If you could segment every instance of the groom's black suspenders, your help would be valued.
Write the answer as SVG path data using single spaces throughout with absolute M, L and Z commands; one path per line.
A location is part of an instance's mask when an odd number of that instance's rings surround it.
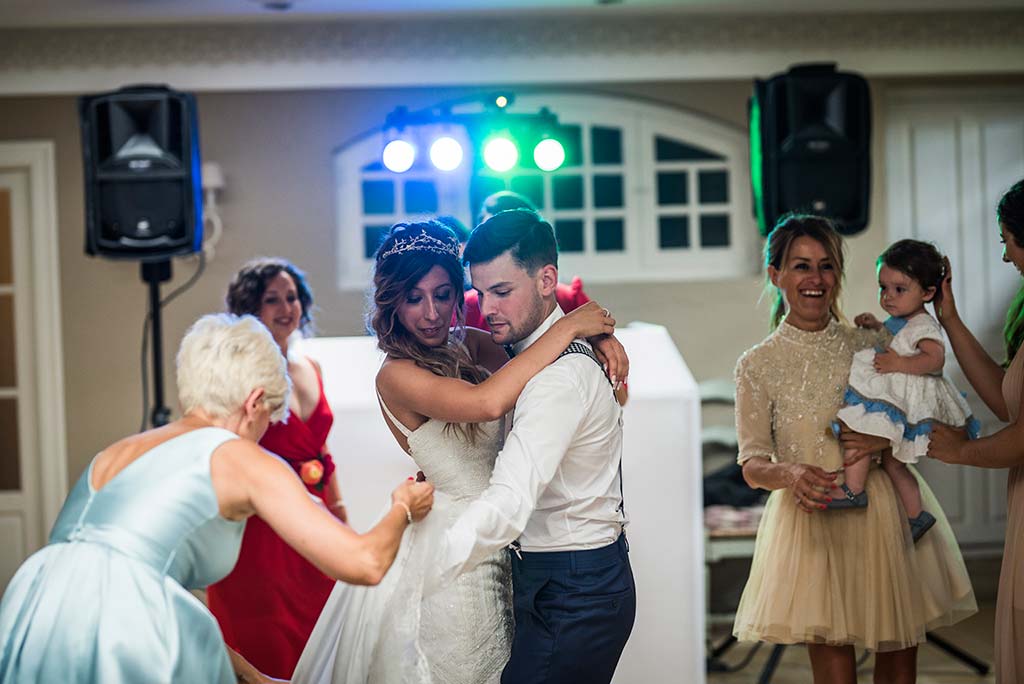
M 556 361 L 561 358 L 571 354 L 577 353 L 585 355 L 594 361 L 604 374 L 604 366 L 590 347 L 579 342 L 573 341 L 556 359 Z M 619 473 L 620 485 L 620 503 L 617 509 L 620 513 L 623 519 L 623 529 L 626 521 L 624 505 L 623 480 L 622 476 L 621 453 L 620 455 Z M 507 546 L 522 560 L 521 549 L 518 540 L 515 540 Z M 512 349 L 511 345 L 505 345 L 505 349 L 511 359 L 515 355 Z M 609 382 L 611 384 L 610 379 L 606 378 Z M 626 547 L 628 551 L 628 541 Z
M 578 353 L 583 354 L 593 360 L 601 369 L 603 374 L 605 371 L 604 366 L 590 347 L 579 342 L 574 341 L 561 353 L 556 361 L 561 358 L 571 354 Z M 620 483 L 620 503 L 617 510 L 619 511 L 625 524 L 626 516 L 624 506 L 624 500 L 622 470 L 621 455 L 620 453 L 619 475 Z M 607 378 L 611 385 L 611 380 Z

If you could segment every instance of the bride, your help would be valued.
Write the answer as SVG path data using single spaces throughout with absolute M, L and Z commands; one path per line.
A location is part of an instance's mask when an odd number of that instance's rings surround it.
M 529 380 L 556 358 L 575 338 L 611 334 L 615 321 L 593 301 L 560 320 L 538 341 L 513 360 L 484 331 L 463 328 L 463 278 L 457 238 L 447 227 L 435 221 L 395 225 L 377 251 L 370 323 L 387 358 L 376 376 L 377 392 L 386 423 L 401 447 L 410 455 L 436 489 L 433 515 L 410 529 L 392 570 L 374 591 L 337 582 L 292 676 L 295 683 L 480 684 L 498 681 L 509 654 L 513 629 L 509 559 L 503 550 L 439 591 L 424 595 L 424 574 L 448 524 L 487 487 L 504 435 L 504 418 Z M 617 341 L 604 337 L 600 342 L 613 374 L 624 361 Z

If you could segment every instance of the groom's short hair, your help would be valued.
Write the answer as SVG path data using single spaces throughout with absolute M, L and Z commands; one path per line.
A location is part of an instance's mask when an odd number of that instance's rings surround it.
M 475 228 L 466 244 L 463 259 L 466 264 L 483 263 L 491 261 L 506 252 L 510 252 L 512 257 L 520 267 L 532 274 L 545 265 L 551 264 L 557 268 L 557 244 L 552 226 L 536 212 L 528 209 L 511 209 L 494 215 Z

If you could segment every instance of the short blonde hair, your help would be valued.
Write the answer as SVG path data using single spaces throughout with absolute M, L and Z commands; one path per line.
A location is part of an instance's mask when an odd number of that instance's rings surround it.
M 264 400 L 272 412 L 271 421 L 287 420 L 291 382 L 287 372 L 287 362 L 269 331 L 251 315 L 211 314 L 199 318 L 189 329 L 182 340 L 177 356 L 177 382 L 179 400 L 184 413 L 200 408 L 215 417 L 225 417 L 238 410 L 253 390 L 263 388 L 265 392 Z

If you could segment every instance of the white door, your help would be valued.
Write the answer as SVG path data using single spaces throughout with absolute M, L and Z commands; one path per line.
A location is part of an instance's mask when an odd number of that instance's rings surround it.
M 1001 331 L 1007 307 L 1021 282 L 1015 270 L 1002 263 L 995 209 L 1000 197 L 1013 183 L 1024 177 L 1024 97 L 1017 91 L 962 89 L 937 92 L 910 91 L 892 94 L 887 104 L 887 185 L 890 240 L 911 237 L 934 242 L 949 257 L 953 266 L 955 295 L 963 320 L 995 359 L 1002 361 L 1005 355 Z M 1006 471 L 956 467 L 932 461 L 920 463 L 920 470 L 936 492 L 963 547 L 1000 549 L 1004 535 L 1006 507 Z M 965 391 L 978 419 L 982 421 L 984 435 L 1003 427 L 972 390 L 949 351 L 945 371 L 961 391 Z
M 29 143 L 0 143 L 0 588 L 1 592 L 24 558 L 43 545 L 66 491 L 66 465 L 63 387 L 57 270 L 57 252 L 52 143 L 37 142 Z

